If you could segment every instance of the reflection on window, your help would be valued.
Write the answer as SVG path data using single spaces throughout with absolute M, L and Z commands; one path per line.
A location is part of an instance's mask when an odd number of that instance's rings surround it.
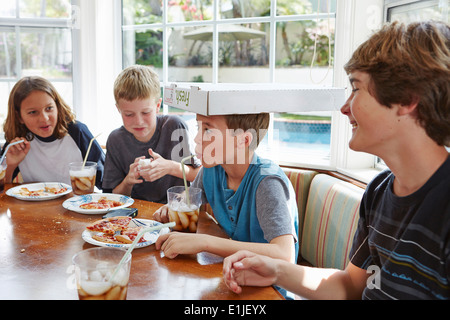
M 297 83 L 301 85 L 319 84 L 325 86 L 332 86 L 335 30 L 336 0 L 278 0 L 275 6 L 268 0 L 214 0 L 167 0 L 167 8 L 162 7 L 166 2 L 158 0 L 123 0 L 123 67 L 135 64 L 152 65 L 159 75 L 163 85 L 170 82 L 249 83 Z M 325 160 L 329 159 L 331 118 L 329 113 L 274 115 L 273 128 L 260 149 L 270 150 L 275 143 L 283 150 L 300 150 L 303 154 L 309 150 L 315 155 Z M 193 124 L 192 130 L 195 130 L 195 115 L 188 115 L 185 111 L 165 106 L 163 112 L 181 115 L 185 120 Z M 163 14 L 167 10 L 167 22 L 164 23 Z M 217 6 L 217 20 L 214 20 L 214 10 Z M 215 36 L 218 41 L 217 48 L 213 47 Z M 167 46 L 163 45 L 163 40 L 167 38 Z M 275 36 L 271 35 L 271 30 L 275 30 Z M 276 6 L 276 13 L 271 11 Z

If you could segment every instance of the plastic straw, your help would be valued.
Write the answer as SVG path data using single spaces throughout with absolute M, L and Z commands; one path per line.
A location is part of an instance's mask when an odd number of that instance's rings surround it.
M 109 280 L 112 284 L 112 281 L 120 269 L 123 264 L 127 259 L 128 258 L 138 242 L 145 233 L 150 232 L 157 230 L 159 230 L 165 227 L 173 227 L 177 224 L 174 222 L 170 222 L 165 224 L 161 224 L 154 226 L 144 228 L 139 232 L 137 236 L 128 249 L 119 263 L 114 272 Z
M 14 145 L 20 143 L 24 142 L 24 140 L 20 140 L 9 144 L 6 148 L 1 158 L 0 159 L 0 164 L 4 162 L 3 161 L 9 148 Z
M 182 170 L 184 182 L 186 196 L 186 200 L 189 208 L 190 208 L 189 188 L 188 189 L 187 182 L 185 171 L 185 166 L 184 162 L 194 157 L 194 155 L 192 155 L 187 157 L 186 157 L 181 160 Z
M 91 139 L 86 153 L 85 157 L 83 162 L 82 169 L 84 169 L 85 164 L 87 160 L 93 141 L 102 133 L 99 133 L 98 135 Z

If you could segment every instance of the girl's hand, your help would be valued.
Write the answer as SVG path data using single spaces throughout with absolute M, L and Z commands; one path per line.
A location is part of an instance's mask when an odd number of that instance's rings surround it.
M 31 147 L 30 142 L 25 139 L 26 138 L 21 137 L 17 137 L 10 141 L 10 143 L 12 143 L 20 140 L 24 140 L 24 142 L 14 145 L 10 147 L 6 156 L 7 165 L 9 168 L 14 169 L 23 161 L 29 151 Z

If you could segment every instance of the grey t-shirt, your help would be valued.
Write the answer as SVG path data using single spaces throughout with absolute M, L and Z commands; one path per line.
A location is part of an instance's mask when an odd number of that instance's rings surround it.
M 155 133 L 149 141 L 144 143 L 139 141 L 130 133 L 123 126 L 111 132 L 108 138 L 106 146 L 107 150 L 105 162 L 105 168 L 103 182 L 103 192 L 110 192 L 123 181 L 129 171 L 130 164 L 132 164 L 137 157 L 144 156 L 149 159 L 150 157 L 147 149 L 152 148 L 154 152 L 160 154 L 163 158 L 180 162 L 184 158 L 192 154 L 192 148 L 190 148 L 189 137 L 186 125 L 182 119 L 176 116 L 168 115 L 158 115 Z M 131 197 L 161 203 L 167 203 L 167 189 L 176 185 L 184 185 L 183 180 L 173 176 L 167 175 L 153 182 L 144 182 L 133 186 Z M 186 161 L 186 164 L 197 167 L 202 164 L 195 156 L 193 160 Z
M 257 217 L 262 230 L 263 230 L 265 240 L 269 242 L 273 239 L 281 235 L 292 234 L 294 241 L 298 241 L 296 231 L 293 226 L 288 205 L 290 194 L 289 189 L 280 178 L 274 175 L 269 175 L 260 182 L 256 191 L 256 205 Z M 200 170 L 192 184 L 192 187 L 196 187 L 203 190 L 203 168 Z M 202 203 L 208 203 L 204 192 L 202 192 Z

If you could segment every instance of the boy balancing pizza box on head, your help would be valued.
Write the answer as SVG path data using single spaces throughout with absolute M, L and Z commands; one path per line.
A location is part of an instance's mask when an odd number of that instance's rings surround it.
M 243 249 L 292 262 L 296 261 L 298 250 L 298 213 L 294 190 L 289 180 L 279 166 L 270 160 L 259 157 L 255 150 L 267 131 L 270 120 L 269 111 L 303 111 L 311 106 L 320 105 L 329 110 L 337 109 L 345 100 L 343 89 L 326 89 L 326 95 L 318 88 L 299 89 L 293 86 L 275 89 L 273 85 L 248 85 L 242 86 L 201 84 L 201 86 L 190 87 L 174 85 L 165 88 L 164 102 L 172 106 L 197 113 L 198 132 L 194 140 L 196 144 L 195 153 L 202 163 L 202 167 L 192 185 L 203 190 L 203 203 L 209 203 L 218 222 L 228 235 L 229 239 L 220 238 L 205 234 L 183 233 L 170 233 L 159 237 L 155 248 L 163 250 L 166 257 L 173 258 L 180 254 L 193 254 L 204 251 L 210 252 L 224 257 Z M 153 215 L 155 219 L 164 222 L 169 221 L 168 206 L 164 206 Z M 284 291 L 285 297 L 290 296 Z

